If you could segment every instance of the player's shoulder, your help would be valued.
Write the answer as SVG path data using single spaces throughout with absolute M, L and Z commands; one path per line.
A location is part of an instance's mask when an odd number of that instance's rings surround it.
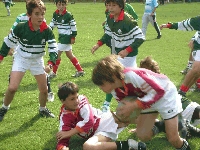
M 17 16 L 18 17 L 23 17 L 28 15 L 26 13 L 22 13 Z

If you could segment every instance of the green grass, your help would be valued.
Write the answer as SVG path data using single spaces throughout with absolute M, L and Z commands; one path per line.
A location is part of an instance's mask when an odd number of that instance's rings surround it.
M 35 79 L 27 72 L 23 79 L 11 105 L 11 107 L 4 119 L 0 124 L 0 150 L 51 150 L 55 149 L 56 141 L 55 135 L 58 130 L 58 117 L 53 119 L 40 118 L 38 115 L 38 91 Z M 71 81 L 77 83 L 80 88 L 80 94 L 85 94 L 93 106 L 100 108 L 105 98 L 105 94 L 96 86 L 91 82 L 91 73 L 93 68 L 98 60 L 110 54 L 110 50 L 105 46 L 101 47 L 93 56 L 90 52 L 91 48 L 103 34 L 102 23 L 105 19 L 104 11 L 105 11 L 104 3 L 98 3 L 94 4 L 92 3 L 77 3 L 73 5 L 69 4 L 68 7 L 68 11 L 72 12 L 77 22 L 78 33 L 75 45 L 73 45 L 73 52 L 83 67 L 86 73 L 84 77 L 74 79 L 71 76 L 75 71 L 74 67 L 68 59 L 63 55 L 57 78 L 53 79 L 51 83 L 53 91 L 56 94 L 58 84 L 67 81 Z M 160 65 L 162 73 L 166 74 L 175 84 L 178 89 L 184 77 L 179 73 L 186 66 L 190 51 L 187 44 L 196 31 L 187 32 L 165 29 L 162 32 L 162 38 L 159 40 L 155 40 L 156 36 L 156 32 L 150 24 L 147 31 L 147 39 L 139 49 L 139 53 L 137 57 L 137 62 L 138 62 L 145 57 L 151 55 Z M 157 11 L 157 20 L 158 24 L 180 21 L 187 18 L 199 15 L 199 3 L 173 3 L 158 7 Z M 11 8 L 11 17 L 6 17 L 7 13 L 3 3 L 0 3 L 0 11 L 1 9 L 0 20 L 1 25 L 0 32 L 0 45 L 2 45 L 3 39 L 8 33 L 18 14 L 25 12 L 25 3 L 17 2 L 15 6 Z M 0 75 L 0 94 L 2 99 L 8 84 L 8 77 L 12 64 L 12 58 L 7 56 L 0 65 L 1 72 Z M 151 150 L 172 150 L 173 148 L 167 140 L 164 134 L 160 134 L 147 143 L 148 149 Z M 144 4 L 140 3 L 131 3 L 139 17 L 139 25 L 141 28 L 141 22 L 144 9 Z M 61 105 L 57 97 L 55 97 L 55 102 L 47 104 L 48 108 L 57 116 Z M 56 9 L 54 3 L 46 3 L 47 10 L 46 14 L 46 18 L 48 25 L 51 20 L 52 14 Z M 120 141 L 129 138 L 137 139 L 134 135 L 128 134 L 128 130 L 135 126 L 131 125 L 123 132 L 119 136 Z M 200 150 L 200 139 L 191 138 L 189 142 L 193 150 Z M 74 137 L 72 142 L 71 149 L 75 149 L 80 150 L 83 141 Z M 189 92 L 187 96 L 200 104 L 199 93 Z M 111 106 L 111 110 L 115 110 L 116 102 L 113 98 Z M 57 31 L 55 28 L 54 32 L 57 38 Z M 45 60 L 49 59 L 47 54 Z

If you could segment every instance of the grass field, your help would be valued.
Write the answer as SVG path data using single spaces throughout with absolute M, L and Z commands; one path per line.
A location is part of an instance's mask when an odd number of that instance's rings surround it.
M 56 141 L 55 135 L 58 130 L 58 117 L 54 118 L 40 118 L 38 115 L 38 92 L 35 79 L 27 72 L 23 79 L 11 105 L 11 107 L 4 119 L 0 124 L 0 150 L 51 150 L 55 149 Z M 98 3 L 94 4 L 92 3 L 77 3 L 73 5 L 71 4 L 68 5 L 68 11 L 72 12 L 77 23 L 78 33 L 75 44 L 73 46 L 73 52 L 83 67 L 86 73 L 84 77 L 74 79 L 71 76 L 75 71 L 74 67 L 68 59 L 63 55 L 57 78 L 53 79 L 51 83 L 53 91 L 56 94 L 58 84 L 67 81 L 71 81 L 77 83 L 80 88 L 80 94 L 85 94 L 93 106 L 100 108 L 106 95 L 101 91 L 91 81 L 91 73 L 93 68 L 97 61 L 105 56 L 109 55 L 110 51 L 106 46 L 101 47 L 93 56 L 90 51 L 92 47 L 103 34 L 102 23 L 105 19 L 104 11 L 105 11 L 104 3 Z M 187 44 L 196 31 L 187 32 L 165 29 L 162 32 L 162 38 L 158 40 L 156 38 L 157 34 L 153 27 L 149 24 L 147 32 L 147 39 L 139 49 L 139 53 L 137 57 L 137 62 L 138 62 L 145 57 L 150 55 L 160 64 L 161 72 L 167 75 L 173 82 L 179 88 L 184 76 L 179 73 L 186 66 L 190 51 Z M 159 7 L 157 10 L 157 20 L 158 24 L 181 21 L 187 18 L 199 15 L 199 3 L 171 3 Z M 3 39 L 8 33 L 15 20 L 17 15 L 25 12 L 25 3 L 17 2 L 15 6 L 11 8 L 11 16 L 7 17 L 7 13 L 3 3 L 0 3 L 0 21 L 1 25 L 0 32 L 0 45 L 2 45 Z M 1 72 L 0 75 L 0 98 L 2 98 L 8 84 L 8 77 L 12 64 L 12 58 L 7 56 L 0 65 Z M 173 148 L 166 139 L 165 134 L 160 134 L 147 143 L 148 150 L 172 150 Z M 59 101 L 57 96 L 55 96 L 55 101 L 47 104 L 48 108 L 57 116 L 58 116 L 61 104 Z M 141 28 L 141 22 L 144 9 L 144 4 L 140 3 L 131 3 L 139 17 L 138 23 Z M 47 10 L 45 18 L 48 24 L 51 20 L 52 14 L 56 8 L 53 3 L 46 3 Z M 81 150 L 81 146 L 83 140 L 73 136 L 70 146 L 72 150 Z M 126 131 L 134 127 L 134 125 L 129 125 L 119 136 L 120 141 L 129 138 L 138 139 L 134 136 Z M 195 138 L 189 139 L 192 150 L 200 150 L 200 140 Z M 189 92 L 188 97 L 197 102 L 200 103 L 200 93 L 194 92 Z M 113 98 L 111 106 L 111 110 L 115 110 L 116 102 Z M 57 38 L 57 31 L 55 28 L 54 32 Z M 46 55 L 44 60 L 48 60 L 48 55 Z

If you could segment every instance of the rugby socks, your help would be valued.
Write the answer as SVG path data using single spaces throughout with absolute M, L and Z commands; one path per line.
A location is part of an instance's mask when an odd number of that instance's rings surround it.
M 200 88 L 200 78 L 198 78 L 196 82 L 196 85 L 199 90 Z
M 8 106 L 4 106 L 6 105 L 2 104 L 2 107 L 8 110 L 10 105 Z
M 47 76 L 47 84 L 48 92 L 49 94 L 52 90 L 51 89 L 49 76 Z
M 178 150 L 191 150 L 191 149 L 188 143 L 184 138 L 183 140 L 183 144 L 181 148 L 177 149 Z
M 181 85 L 181 86 L 178 92 L 179 94 L 185 97 L 187 92 L 189 89 L 190 88 L 184 85 Z
M 108 93 L 110 94 L 106 94 L 106 100 L 105 98 L 106 102 L 109 102 L 109 105 L 113 96 L 111 95 L 113 94 Z
M 74 58 L 73 58 L 70 60 L 78 72 L 80 71 L 84 71 L 83 70 L 81 66 L 75 56 Z
M 128 141 L 115 141 L 115 142 L 117 146 L 117 150 L 129 150 L 129 148 Z
M 155 124 L 152 129 L 153 135 L 154 136 L 159 133 L 160 133 L 159 129 Z
M 61 61 L 61 59 L 57 59 L 55 65 L 53 65 L 53 71 L 56 75 L 56 73 Z
M 46 107 L 39 107 L 39 110 L 42 111 L 46 110 Z

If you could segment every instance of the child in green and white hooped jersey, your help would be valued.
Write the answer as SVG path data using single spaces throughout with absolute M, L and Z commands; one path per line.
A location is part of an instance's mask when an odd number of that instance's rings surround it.
M 72 44 L 76 43 L 75 42 L 75 38 L 77 34 L 76 22 L 73 16 L 70 12 L 67 11 L 66 7 L 68 0 L 56 0 L 56 4 L 57 10 L 53 13 L 53 17 L 51 23 L 50 21 L 50 26 L 53 30 L 54 27 L 57 27 L 59 36 L 58 41 L 58 60 L 57 58 L 56 63 L 53 67 L 53 71 L 50 74 L 50 78 L 52 78 L 56 76 L 57 70 L 60 64 L 61 60 L 61 56 L 62 52 L 65 52 L 66 56 L 70 59 L 71 63 L 73 64 L 77 71 L 76 72 L 72 77 L 79 77 L 84 75 L 85 73 L 80 64 L 78 60 L 72 52 Z
M 7 16 L 10 16 L 11 15 L 10 10 L 10 6 L 12 6 L 16 4 L 11 1 L 13 0 L 3 0 L 3 4 L 4 3 L 7 10 Z
M 136 61 L 136 57 L 138 53 L 138 49 L 141 44 L 143 43 L 145 38 L 143 34 L 141 29 L 139 27 L 136 20 L 137 18 L 132 17 L 131 18 L 129 14 L 125 13 L 125 1 L 123 0 L 107 0 L 104 2 L 110 6 L 108 6 L 110 14 L 107 18 L 105 26 L 105 32 L 101 39 L 100 39 L 96 45 L 94 45 L 91 51 L 93 53 L 101 46 L 104 44 L 108 45 L 108 43 L 110 43 L 111 51 L 112 54 L 116 54 L 121 56 L 122 57 L 118 60 L 126 67 L 137 67 Z M 112 98 L 112 94 L 106 94 L 106 99 L 104 103 L 103 104 L 102 111 L 105 112 L 109 110 L 110 103 Z
M 200 83 L 199 79 L 200 73 L 200 16 L 196 16 L 196 17 L 191 18 L 178 22 L 172 23 L 168 22 L 170 23 L 160 25 L 160 29 L 166 28 L 178 30 L 187 31 L 192 31 L 196 30 L 197 32 L 195 35 L 194 41 L 193 44 L 193 52 L 192 50 L 193 63 L 192 67 L 186 75 L 183 82 L 181 86 L 180 85 L 179 94 L 186 96 L 186 94 L 192 85 L 193 85 L 196 81 L 198 85 Z
M 15 22 L 14 23 L 10 30 L 10 33 L 17 25 L 18 24 L 21 22 L 27 22 L 29 19 L 28 15 L 26 14 L 28 13 L 23 13 L 19 15 L 18 15 Z M 51 86 L 49 76 L 47 72 L 46 76 L 47 74 L 47 80 L 48 94 L 48 101 L 50 102 L 54 101 L 54 94 L 51 89 Z M 12 47 L 9 52 L 9 55 L 13 55 L 15 52 L 15 51 Z M 31 0 L 26 0 L 26 2 L 25 0 L 26 4 Z M 10 80 L 10 74 L 9 76 L 9 82 Z M 44 21 L 46 22 L 45 18 Z M 36 0 L 39 1 L 41 0 Z
M 39 104 L 40 102 L 39 110 L 39 114 L 44 117 L 55 117 L 46 106 L 47 98 L 47 94 L 46 75 L 45 70 L 49 70 L 55 62 L 57 58 L 57 45 L 54 34 L 48 25 L 43 21 L 46 10 L 45 4 L 41 1 L 32 0 L 27 3 L 27 13 L 29 17 L 29 22 L 19 23 L 9 35 L 5 37 L 0 52 L 0 62 L 6 57 L 10 49 L 11 48 L 15 48 L 17 45 L 17 52 L 14 56 L 14 60 L 13 62 L 11 76 L 9 85 L 5 95 L 4 103 L 0 109 L 0 121 L 3 121 L 4 116 L 7 112 L 9 104 L 11 103 L 22 79 L 28 69 L 36 80 L 38 85 L 39 91 Z M 45 47 L 47 42 L 48 44 L 48 50 L 50 58 L 46 67 L 44 67 L 44 61 L 43 57 L 45 54 Z

